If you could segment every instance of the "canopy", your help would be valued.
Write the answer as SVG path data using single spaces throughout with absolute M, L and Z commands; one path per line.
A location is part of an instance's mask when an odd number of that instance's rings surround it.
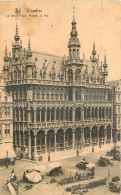
M 3 143 L 1 144 L 0 145 L 0 159 L 11 158 L 16 157 L 16 155 L 13 148 L 13 144 L 11 143 Z
M 42 176 L 41 176 L 39 172 L 38 174 L 38 172 L 33 170 L 32 172 L 26 173 L 26 177 L 29 181 L 33 183 L 37 183 L 41 181 L 42 180 Z

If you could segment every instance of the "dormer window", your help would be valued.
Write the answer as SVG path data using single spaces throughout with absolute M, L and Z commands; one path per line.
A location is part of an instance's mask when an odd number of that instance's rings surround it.
M 7 102 L 7 96 L 4 96 L 4 101 Z
M 46 80 L 46 72 L 44 72 L 43 75 L 43 80 Z
M 54 82 L 55 78 L 55 73 L 53 73 L 52 75 L 52 79 Z

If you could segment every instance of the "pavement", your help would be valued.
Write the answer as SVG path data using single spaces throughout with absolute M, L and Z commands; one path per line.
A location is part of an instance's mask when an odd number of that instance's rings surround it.
M 115 145 L 111 144 L 109 145 L 103 146 L 100 148 L 96 146 L 94 148 L 94 152 L 92 152 L 92 148 L 84 148 L 84 150 L 80 151 L 79 150 L 79 155 L 77 156 L 76 150 L 69 151 L 65 151 L 63 154 L 60 152 L 55 153 L 51 153 L 50 158 L 51 162 L 45 162 L 33 161 L 26 159 L 17 160 L 15 165 L 14 166 L 10 166 L 6 169 L 5 167 L 0 167 L 0 195 L 10 195 L 10 193 L 5 190 L 4 191 L 4 186 L 7 180 L 10 176 L 12 169 L 14 168 L 16 174 L 19 180 L 21 180 L 23 176 L 23 173 L 27 168 L 32 167 L 37 165 L 48 166 L 49 163 L 58 161 L 62 164 L 63 172 L 64 170 L 64 175 L 55 177 L 56 180 L 58 181 L 64 177 L 68 177 L 73 174 L 73 170 L 77 169 L 75 167 L 77 161 L 78 163 L 83 156 L 88 162 L 95 163 L 95 165 L 100 156 L 105 156 L 106 152 L 110 150 L 110 149 Z M 50 180 L 54 177 L 45 176 L 45 178 L 40 183 L 33 185 L 32 189 L 27 191 L 24 187 L 29 184 L 25 183 L 21 183 L 20 187 L 19 188 L 19 194 L 22 195 L 34 195 L 32 194 L 41 195 L 70 195 L 70 193 L 66 192 L 65 189 L 68 185 L 61 186 L 56 183 L 50 184 Z M 113 166 L 101 167 L 96 166 L 95 171 L 95 178 L 103 178 L 107 177 L 109 171 L 110 173 L 110 179 L 114 176 L 120 176 L 120 162 L 110 160 L 113 164 Z M 93 194 L 102 195 L 114 195 L 115 193 L 109 191 L 109 188 L 107 184 L 106 186 L 102 186 L 89 190 L 90 191 L 85 194 L 88 195 L 95 195 Z M 121 146 L 121 142 L 117 145 Z M 71 184 L 70 185 L 75 185 L 75 183 Z M 79 170 L 75 170 L 78 171 L 79 173 Z M 80 183 L 79 181 L 78 184 Z

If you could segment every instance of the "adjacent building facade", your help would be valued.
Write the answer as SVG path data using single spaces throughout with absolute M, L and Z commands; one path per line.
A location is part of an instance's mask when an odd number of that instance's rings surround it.
M 120 142 L 121 140 L 121 78 L 120 80 L 112 81 L 110 81 L 108 82 L 111 87 L 112 87 L 113 95 L 113 128 L 115 133 L 114 136 L 115 142 Z
M 3 72 L 7 90 L 12 93 L 13 103 L 13 115 L 14 121 L 13 126 L 14 130 L 13 137 L 14 145 L 17 154 L 23 154 L 24 157 L 37 159 L 40 154 L 48 152 L 80 148 L 95 145 L 107 144 L 112 142 L 112 118 L 113 116 L 112 91 L 109 85 L 107 85 L 107 79 L 108 73 L 107 69 L 106 54 L 103 63 L 99 61 L 99 56 L 96 51 L 94 42 L 91 56 L 88 61 L 83 54 L 83 59 L 80 58 L 80 51 L 81 45 L 78 36 L 75 19 L 73 17 L 72 28 L 68 45 L 68 57 L 64 56 L 63 57 L 51 55 L 46 53 L 32 52 L 30 38 L 28 42 L 28 49 L 23 48 L 21 43 L 17 24 L 16 27 L 16 32 L 14 38 L 15 42 L 12 46 L 12 56 L 8 53 L 6 47 L 5 52 Z
M 5 89 L 4 82 L 1 76 L 0 78 L 0 165 L 5 163 L 5 159 L 8 158 L 12 158 L 16 157 L 15 153 L 13 149 L 13 106 L 12 95 L 8 94 Z

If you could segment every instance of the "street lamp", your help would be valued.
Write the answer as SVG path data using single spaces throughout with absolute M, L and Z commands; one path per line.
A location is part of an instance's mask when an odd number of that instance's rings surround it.
M 8 168 L 8 151 L 6 151 L 6 168 Z

